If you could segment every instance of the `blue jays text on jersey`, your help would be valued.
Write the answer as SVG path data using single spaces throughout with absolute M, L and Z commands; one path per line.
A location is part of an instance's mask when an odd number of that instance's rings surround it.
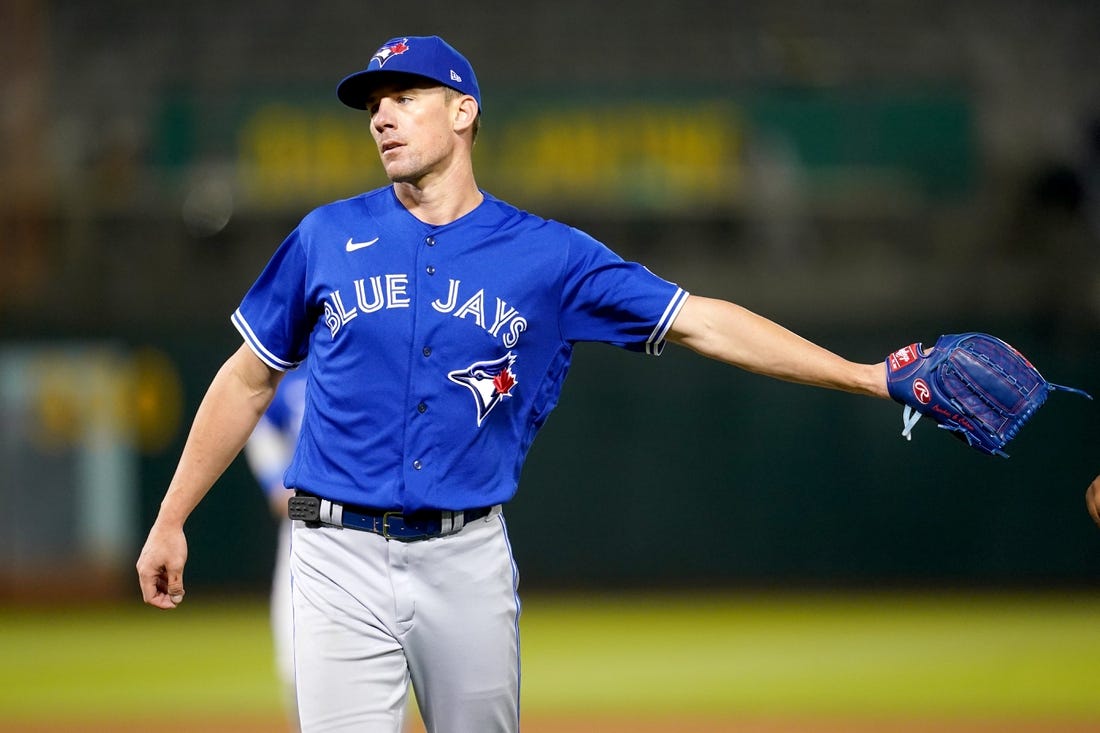
M 388 186 L 311 211 L 281 245 L 231 318 L 253 351 L 271 367 L 286 371 L 309 357 L 307 398 L 300 439 L 285 482 L 331 500 L 393 510 L 462 509 L 504 503 L 516 493 L 523 463 L 536 433 L 557 403 L 575 342 L 596 341 L 657 355 L 688 293 L 638 264 L 627 261 L 579 230 L 526 213 L 489 195 L 475 210 L 451 223 L 435 227 L 415 219 Z
M 408 273 L 393 273 L 366 278 L 360 278 L 354 281 L 355 305 L 349 310 L 344 304 L 344 299 L 339 290 L 331 292 L 324 306 L 324 318 L 334 338 L 344 325 L 361 313 L 373 313 L 386 308 L 408 308 L 411 304 L 408 292 L 409 278 Z M 461 282 L 453 279 L 449 282 L 449 290 L 445 300 L 432 300 L 431 307 L 440 313 L 451 314 L 459 318 L 470 318 L 495 337 L 501 334 L 502 329 L 507 328 L 502 337 L 502 342 L 509 347 L 516 345 L 520 333 L 526 329 L 526 319 L 519 315 L 517 310 L 498 298 L 495 303 L 495 311 L 489 310 L 491 320 L 487 320 L 484 288 L 458 304 Z

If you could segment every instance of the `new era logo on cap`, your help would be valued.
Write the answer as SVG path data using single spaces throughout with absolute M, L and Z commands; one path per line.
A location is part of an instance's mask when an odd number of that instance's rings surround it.
M 438 36 L 398 37 L 389 40 L 374 53 L 365 69 L 345 77 L 338 86 L 337 95 L 343 103 L 356 109 L 365 109 L 367 98 L 375 86 L 393 74 L 407 74 L 426 78 L 475 98 L 480 108 L 482 103 L 480 92 L 472 66 L 460 53 Z

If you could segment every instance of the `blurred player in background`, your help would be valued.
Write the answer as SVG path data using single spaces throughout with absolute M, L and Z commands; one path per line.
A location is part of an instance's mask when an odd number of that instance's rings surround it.
M 294 685 L 293 634 L 290 558 L 292 524 L 288 516 L 288 498 L 294 494 L 283 485 L 284 474 L 291 461 L 298 439 L 305 407 L 306 369 L 297 369 L 288 372 L 280 384 L 270 405 L 257 424 L 244 449 L 249 467 L 266 496 L 272 514 L 279 522 L 277 546 L 272 582 L 270 616 L 277 674 L 282 685 L 282 692 L 292 730 L 299 729 Z

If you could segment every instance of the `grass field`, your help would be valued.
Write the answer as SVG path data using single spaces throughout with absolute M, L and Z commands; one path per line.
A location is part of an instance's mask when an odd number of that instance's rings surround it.
M 1100 731 L 1100 595 L 915 594 L 789 595 L 728 593 L 690 598 L 672 595 L 531 596 L 525 600 L 523 618 L 523 694 L 525 731 L 732 730 L 967 730 Z M 0 612 L 0 731 L 108 730 L 280 730 L 280 712 L 264 599 L 217 600 L 192 594 L 179 610 L 165 614 L 134 603 L 86 608 L 7 608 Z

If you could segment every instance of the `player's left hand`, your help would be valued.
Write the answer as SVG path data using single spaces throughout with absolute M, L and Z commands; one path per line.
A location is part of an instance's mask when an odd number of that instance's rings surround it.
M 1100 526 L 1100 474 L 1091 483 L 1086 492 L 1086 504 L 1089 514 L 1097 525 Z
M 910 438 L 912 429 L 921 415 L 926 415 L 972 447 L 986 454 L 1008 457 L 1003 448 L 1044 404 L 1049 394 L 1057 390 L 1076 393 L 1091 400 L 1092 396 L 1082 390 L 1048 382 L 1023 354 L 999 338 L 983 333 L 971 333 L 941 335 L 933 348 L 925 350 L 919 342 L 890 353 L 886 360 L 888 388 L 891 397 L 905 406 L 902 436 Z
M 164 527 L 156 522 L 151 530 L 139 557 L 136 566 L 144 602 L 150 605 L 163 609 L 174 609 L 182 602 L 185 592 L 183 584 L 183 571 L 188 552 L 186 540 L 182 527 Z

